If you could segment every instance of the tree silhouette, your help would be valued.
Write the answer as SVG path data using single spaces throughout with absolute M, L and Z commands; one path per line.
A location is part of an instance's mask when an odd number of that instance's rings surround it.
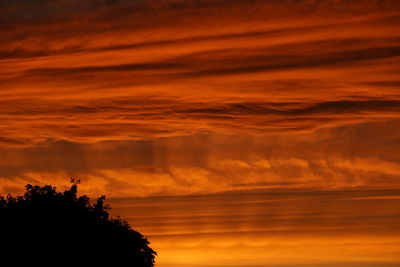
M 153 267 L 156 252 L 149 247 L 147 239 L 138 232 L 133 230 L 127 222 L 119 218 L 110 218 L 108 211 L 110 207 L 104 204 L 105 196 L 101 196 L 92 206 L 87 195 L 77 197 L 77 184 L 72 185 L 70 189 L 63 192 L 57 192 L 55 187 L 48 185 L 41 187 L 27 184 L 25 195 L 14 197 L 10 195 L 6 197 L 0 197 L 0 261 L 5 262 L 10 261 L 15 266 L 58 266 L 62 265 L 87 266 L 116 266 Z

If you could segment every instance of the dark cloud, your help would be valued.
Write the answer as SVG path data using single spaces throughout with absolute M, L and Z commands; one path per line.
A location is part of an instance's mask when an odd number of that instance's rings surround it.
M 146 71 L 151 70 L 155 71 L 159 70 L 180 69 L 186 67 L 179 64 L 172 62 L 161 62 L 159 63 L 151 63 L 129 64 L 118 65 L 102 66 L 91 66 L 76 68 L 58 68 L 44 69 L 46 68 L 38 69 L 34 69 L 27 71 L 27 75 L 42 76 L 48 77 L 71 75 L 82 75 L 94 73 L 109 72 L 138 71 Z
M 396 14 L 391 13 L 399 3 L 395 1 L 366 1 L 357 1 L 343 2 L 331 1 L 317 2 L 287 0 L 285 5 L 282 1 L 276 2 L 266 2 L 253 0 L 245 2 L 241 1 L 142 1 L 134 0 L 116 1 L 42 1 L 38 2 L 26 1 L 3 1 L 1 10 L 2 26 L 0 30 L 3 36 L 0 40 L 2 47 L 0 54 L 4 58 L 23 57 L 30 57 L 106 49 L 131 49 L 145 46 L 164 45 L 183 45 L 188 42 L 199 41 L 263 36 L 272 37 L 277 35 L 307 32 L 324 28 L 328 29 L 339 26 L 344 27 L 351 25 L 361 27 L 383 23 L 398 23 Z M 246 23 L 263 22 L 273 22 L 268 30 L 233 32 L 215 32 L 208 30 L 212 25 L 219 24 L 234 27 L 241 20 Z M 173 28 L 178 28 L 184 25 L 204 30 L 198 32 L 181 30 L 181 34 L 173 36 L 173 32 L 168 34 L 162 34 Z M 109 36 L 116 34 L 113 41 L 100 42 Z M 299 21 L 299 17 L 308 18 L 302 24 L 292 22 Z M 350 19 L 355 17 L 354 11 L 359 16 L 358 20 Z M 133 30 L 137 39 L 131 36 Z M 204 36 L 204 32 L 210 33 Z
M 28 140 L 21 139 L 17 139 L 2 137 L 0 137 L 0 144 L 9 145 L 23 146 L 27 144 Z
M 33 78 L 59 78 L 67 81 L 74 77 L 90 78 L 94 75 L 101 76 L 106 73 L 110 76 L 114 75 L 120 79 L 132 84 L 139 82 L 126 74 L 143 75 L 137 79 L 149 83 L 160 83 L 178 79 L 220 76 L 234 76 L 234 75 L 293 70 L 305 70 L 309 69 L 350 67 L 360 66 L 367 63 L 374 65 L 375 61 L 390 58 L 395 58 L 400 55 L 399 45 L 353 49 L 348 49 L 349 43 L 363 45 L 366 41 L 350 39 L 352 40 L 325 40 L 324 42 L 300 43 L 276 47 L 267 47 L 263 49 L 254 49 L 250 52 L 243 50 L 217 50 L 186 55 L 182 57 L 173 58 L 163 61 L 132 63 L 126 64 L 57 68 L 42 68 L 30 69 L 21 74 L 20 79 Z M 331 52 L 329 50 L 339 45 L 341 51 Z M 299 50 L 295 47 L 306 47 L 308 51 Z

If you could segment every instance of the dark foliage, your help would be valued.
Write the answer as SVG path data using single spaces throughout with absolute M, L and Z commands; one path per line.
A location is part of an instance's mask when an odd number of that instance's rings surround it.
M 16 197 L 0 197 L 0 259 L 3 263 L 11 260 L 12 266 L 62 266 L 66 265 L 81 266 L 114 266 L 153 267 L 156 253 L 148 246 L 149 242 L 139 233 L 131 229 L 129 224 L 119 218 L 114 219 L 109 217 L 108 208 L 104 203 L 105 197 L 99 197 L 94 205 L 90 204 L 87 196 L 77 196 L 77 186 L 73 185 L 70 189 L 63 192 L 57 192 L 55 187 L 49 186 L 42 187 L 27 185 L 25 195 Z

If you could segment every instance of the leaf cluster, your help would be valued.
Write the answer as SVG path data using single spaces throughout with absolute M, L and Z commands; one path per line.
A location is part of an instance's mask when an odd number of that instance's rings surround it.
M 90 203 L 89 197 L 85 195 L 77 196 L 77 185 L 72 185 L 70 189 L 58 193 L 56 188 L 49 185 L 41 187 L 27 184 L 25 195 L 14 197 L 10 195 L 0 198 L 0 257 L 4 259 L 8 258 L 17 264 L 39 264 L 39 266 L 57 266 L 57 262 L 94 266 L 108 264 L 117 266 L 153 267 L 156 252 L 150 248 L 148 240 L 140 233 L 132 229 L 128 222 L 118 218 L 111 218 L 108 211 L 110 207 L 105 204 L 105 196 L 99 197 L 94 204 Z

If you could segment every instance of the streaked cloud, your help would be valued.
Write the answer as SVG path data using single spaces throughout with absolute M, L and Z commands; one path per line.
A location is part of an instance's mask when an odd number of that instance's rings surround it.
M 19 145 L 32 146 L 50 139 L 88 143 L 109 140 L 132 140 L 209 133 L 263 134 L 269 132 L 313 131 L 317 128 L 399 118 L 398 63 L 400 37 L 395 30 L 399 23 L 395 9 L 397 1 L 349 1 L 288 1 L 283 3 L 259 1 L 250 3 L 219 1 L 206 2 L 188 1 L 106 1 L 102 2 L 56 1 L 43 1 L 40 6 L 26 1 L 3 2 L 2 54 L 0 79 L 2 106 L 1 114 L 2 128 L 0 135 L 2 146 Z

